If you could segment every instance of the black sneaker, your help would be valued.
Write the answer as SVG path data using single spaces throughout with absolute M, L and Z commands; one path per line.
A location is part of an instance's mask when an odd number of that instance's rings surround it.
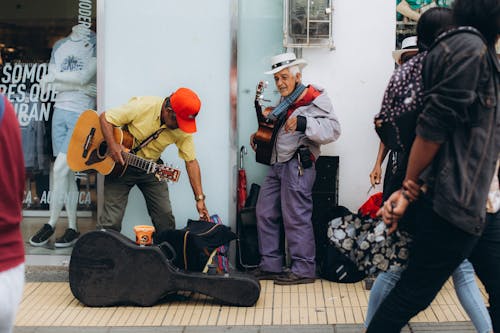
M 56 239 L 55 246 L 57 248 L 62 248 L 69 247 L 75 244 L 80 234 L 80 233 L 71 228 L 68 228 L 62 237 Z
M 51 225 L 47 224 L 44 224 L 40 230 L 33 236 L 30 238 L 29 242 L 32 246 L 39 247 L 45 245 L 53 234 L 54 233 L 54 229 Z

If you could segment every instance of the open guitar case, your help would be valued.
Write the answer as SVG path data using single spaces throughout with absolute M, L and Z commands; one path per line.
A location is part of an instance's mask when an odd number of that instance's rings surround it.
M 210 296 L 226 304 L 238 306 L 254 306 L 260 295 L 260 285 L 258 280 L 248 274 L 232 273 L 222 275 L 183 271 L 172 264 L 173 251 L 169 244 L 165 242 L 159 245 L 140 246 L 116 230 L 91 231 L 81 236 L 73 248 L 69 268 L 69 276 L 70 288 L 74 296 L 85 305 L 95 307 L 122 305 L 129 304 L 143 306 L 151 306 L 164 299 L 167 295 L 181 291 L 191 291 Z

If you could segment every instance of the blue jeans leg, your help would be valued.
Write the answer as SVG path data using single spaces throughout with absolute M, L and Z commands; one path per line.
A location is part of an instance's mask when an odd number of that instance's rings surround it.
M 472 254 L 469 258 L 474 267 L 476 274 L 484 285 L 489 297 L 490 314 L 493 324 L 493 328 L 495 332 L 500 332 L 500 212 L 493 214 L 487 214 L 487 225 Z
M 380 305 L 394 287 L 400 278 L 402 270 L 393 270 L 380 273 L 377 277 L 370 291 L 367 311 L 364 326 L 367 328 L 376 311 Z
M 452 275 L 456 293 L 464 309 L 470 318 L 477 332 L 482 333 L 487 333 L 492 331 L 492 327 L 491 320 L 482 297 L 479 289 L 475 280 L 475 273 L 472 265 L 468 260 L 464 260 L 457 268 Z

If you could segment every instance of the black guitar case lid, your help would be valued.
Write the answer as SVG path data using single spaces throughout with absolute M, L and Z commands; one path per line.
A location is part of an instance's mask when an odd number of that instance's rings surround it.
M 79 301 L 88 306 L 110 306 L 130 304 L 142 306 L 152 306 L 169 294 L 179 291 L 191 291 L 210 296 L 224 303 L 239 306 L 253 306 L 259 298 L 260 292 L 260 282 L 252 276 L 240 273 L 233 273 L 222 275 L 215 275 L 193 272 L 185 272 L 173 266 L 166 254 L 158 245 L 146 246 L 140 246 L 122 234 L 113 230 L 101 230 L 86 233 L 80 237 L 73 248 L 69 268 L 69 280 L 72 293 Z

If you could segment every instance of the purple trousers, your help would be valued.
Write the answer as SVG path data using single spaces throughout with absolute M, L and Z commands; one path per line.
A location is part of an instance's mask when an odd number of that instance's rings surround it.
M 271 272 L 282 272 L 284 254 L 280 249 L 280 216 L 282 219 L 289 252 L 291 257 L 291 271 L 300 277 L 315 277 L 315 242 L 313 228 L 311 219 L 313 206 L 312 191 L 316 175 L 316 171 L 314 166 L 304 170 L 303 175 L 299 176 L 297 159 L 293 159 L 285 163 L 277 163 L 272 166 L 260 190 L 256 208 L 259 249 L 261 256 L 260 269 Z

